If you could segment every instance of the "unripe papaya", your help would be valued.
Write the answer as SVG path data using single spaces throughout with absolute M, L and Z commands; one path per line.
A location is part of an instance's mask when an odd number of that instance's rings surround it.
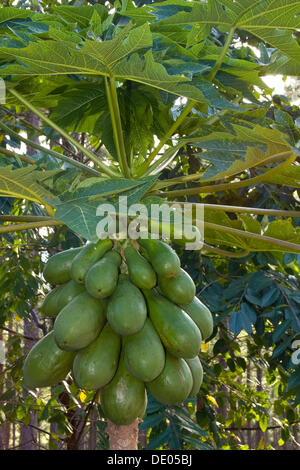
M 147 318 L 143 328 L 138 333 L 124 337 L 123 339 L 124 349 L 124 361 L 127 368 L 134 376 L 145 382 L 154 380 L 162 371 L 165 363 L 165 352 L 163 346 L 159 337 L 149 318 Z
M 209 309 L 195 296 L 191 303 L 187 305 L 182 305 L 183 310 L 185 311 L 196 324 L 201 332 L 202 336 L 204 340 L 210 337 L 213 331 L 213 318 L 211 313 Z
M 196 358 L 185 359 L 185 360 L 189 367 L 191 371 L 193 379 L 193 384 L 189 397 L 195 397 L 198 393 L 200 389 L 203 379 L 203 368 L 200 360 L 198 356 L 194 357 Z
M 118 284 L 113 294 L 109 300 L 107 310 L 107 320 L 114 331 L 123 336 L 134 334 L 141 330 L 143 328 L 147 315 L 147 307 L 142 292 L 133 284 L 129 280 L 127 276 L 121 275 L 119 279 Z
M 74 298 L 85 290 L 85 287 L 79 284 L 78 284 L 72 280 L 71 279 L 68 283 L 64 284 L 58 295 L 57 302 L 58 311 L 60 311 Z
M 44 298 L 42 303 L 39 308 L 40 311 L 42 315 L 50 317 L 56 317 L 60 311 L 58 305 L 58 299 L 61 292 L 64 288 L 65 288 L 66 284 L 62 284 L 57 286 L 48 293 Z
M 53 330 L 37 342 L 30 351 L 25 360 L 23 368 L 24 379 L 24 383 L 27 388 L 32 389 L 42 387 L 46 387 L 54 385 L 63 380 L 71 369 L 75 353 L 61 350 L 57 345 L 54 339 L 54 333 Z
M 100 390 L 100 399 L 103 410 L 107 418 L 117 425 L 127 425 L 131 423 L 138 417 L 143 417 L 147 404 L 147 396 L 144 383 L 132 375 L 125 366 L 123 353 L 121 353 L 119 364 L 117 371 L 111 382 Z
M 89 269 L 98 261 L 103 257 L 106 252 L 112 248 L 113 244 L 111 239 L 100 240 L 95 243 L 90 243 L 84 246 L 80 252 L 76 255 L 72 262 L 71 267 L 71 278 L 76 282 L 80 284 L 84 284 L 86 275 Z
M 148 307 L 150 318 L 156 330 L 160 337 L 162 342 L 168 351 L 176 357 L 189 358 L 195 357 L 199 353 L 201 345 L 201 334 L 197 326 L 193 321 L 181 308 L 153 290 L 149 291 L 143 290 L 144 294 L 147 300 Z
M 147 382 L 146 386 L 153 397 L 158 401 L 166 405 L 175 406 L 183 402 L 189 395 L 193 385 L 193 380 L 191 370 L 184 359 L 175 357 L 167 352 L 165 364 L 163 371 L 158 377 L 151 382 Z
M 141 288 L 150 289 L 155 286 L 157 281 L 156 274 L 151 265 L 133 246 L 129 246 L 125 248 L 124 252 L 126 259 L 130 279 L 137 287 Z
M 177 304 L 181 304 L 185 305 L 190 303 L 193 299 L 196 293 L 196 288 L 194 283 L 192 279 L 186 271 L 181 268 L 179 272 L 175 277 L 169 278 L 160 277 L 158 285 L 161 291 L 168 299 Z
M 159 277 L 173 277 L 177 275 L 180 269 L 180 260 L 177 254 L 169 245 L 164 242 L 160 240 L 154 239 L 142 239 L 142 237 L 139 241 L 140 245 L 145 249 L 152 265 Z
M 106 321 L 105 314 L 105 305 L 103 301 L 99 299 L 95 299 L 86 292 L 83 292 L 77 296 L 61 310 L 54 323 L 54 332 L 55 340 L 60 348 L 69 351 L 77 351 L 86 347 L 97 338 Z
M 102 299 L 111 295 L 114 291 L 116 287 L 118 279 L 119 269 L 122 260 L 120 255 L 115 251 L 110 251 L 105 254 L 103 258 L 92 266 L 89 270 L 86 276 L 85 281 L 85 286 L 90 295 L 96 298 Z
M 80 251 L 83 248 L 80 247 L 76 248 L 72 248 L 58 253 L 49 258 L 44 267 L 43 274 L 45 280 L 51 284 L 63 284 L 67 282 L 71 279 L 70 270 L 72 262 L 75 257 Z
M 109 383 L 115 374 L 118 366 L 121 342 L 120 336 L 114 332 L 108 324 L 106 324 L 98 337 L 88 346 L 76 354 L 73 365 L 73 372 L 76 383 L 82 388 L 89 390 L 95 390 L 104 386 Z

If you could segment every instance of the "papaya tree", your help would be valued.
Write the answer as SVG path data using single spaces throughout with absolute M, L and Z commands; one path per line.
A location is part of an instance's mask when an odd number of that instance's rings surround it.
M 121 2 L 83 2 L 78 6 L 43 2 L 42 8 L 2 6 L 0 10 L 0 37 L 1 86 L 7 93 L 1 108 L 1 157 L 0 196 L 14 198 L 30 205 L 30 210 L 18 215 L 2 214 L 0 231 L 3 235 L 33 229 L 51 228 L 71 231 L 84 246 L 64 251 L 49 259 L 44 270 L 44 280 L 54 288 L 44 301 L 44 308 L 50 317 L 60 312 L 53 331 L 44 336 L 51 359 L 54 383 L 61 381 L 73 365 L 74 381 L 83 389 L 93 388 L 80 374 L 93 351 L 98 337 L 102 344 L 115 344 L 114 352 L 106 360 L 117 365 L 120 352 L 120 334 L 123 338 L 118 371 L 108 366 L 105 386 L 98 384 L 93 400 L 97 400 L 99 388 L 104 411 L 110 419 L 108 428 L 112 449 L 118 441 L 128 448 L 136 448 L 138 417 L 142 417 L 145 409 L 145 390 L 140 379 L 128 372 L 130 352 L 136 357 L 131 339 L 145 327 L 157 345 L 155 361 L 158 377 L 143 377 L 151 384 L 147 391 L 160 398 L 164 372 L 158 361 L 167 350 L 165 361 L 170 371 L 179 363 L 186 390 L 176 389 L 178 404 L 186 398 L 195 384 L 192 367 L 200 371 L 197 355 L 202 340 L 212 335 L 210 313 L 195 295 L 195 287 L 171 245 L 179 246 L 181 241 L 175 217 L 188 202 L 192 209 L 189 220 L 194 236 L 203 226 L 203 220 L 197 209 L 204 209 L 204 233 L 201 252 L 239 259 L 256 252 L 299 254 L 299 229 L 292 219 L 300 216 L 300 211 L 270 207 L 263 201 L 258 208 L 247 204 L 259 184 L 273 184 L 296 191 L 299 186 L 299 133 L 292 110 L 285 108 L 280 97 L 275 98 L 263 79 L 268 74 L 299 75 L 299 47 L 297 34 L 300 20 L 300 3 L 292 0 L 272 1 L 228 0 L 143 2 L 128 0 Z M 108 205 L 116 211 L 119 227 L 124 219 L 120 199 L 125 197 L 129 206 L 142 205 L 148 210 L 154 205 L 176 207 L 170 222 L 163 217 L 149 220 L 150 227 L 160 234 L 167 224 L 170 230 L 167 244 L 165 239 L 99 240 L 99 225 L 103 229 Z M 134 411 L 124 429 L 117 410 L 105 397 L 113 395 L 112 388 L 125 377 L 129 385 L 139 389 L 137 400 L 128 401 L 127 412 Z M 175 315 L 186 334 L 181 344 L 170 326 L 169 336 L 158 341 L 157 332 L 162 331 L 159 306 L 162 302 L 170 318 Z M 193 316 L 192 302 L 199 302 L 210 327 L 205 334 Z M 37 385 L 25 361 L 25 382 L 29 388 L 48 385 L 48 376 Z M 59 306 L 52 302 L 61 285 L 69 286 Z M 244 188 L 250 196 L 244 206 L 239 205 L 237 193 Z M 122 310 L 131 309 L 132 317 L 128 324 L 122 324 Z M 38 127 L 25 117 L 29 111 L 39 119 Z M 73 324 L 77 334 L 71 338 L 69 323 Z M 34 150 L 28 154 L 21 149 L 24 144 Z M 208 197 L 218 194 L 218 204 Z M 62 365 L 60 370 L 54 369 L 57 361 Z M 159 292 L 152 291 L 158 280 Z

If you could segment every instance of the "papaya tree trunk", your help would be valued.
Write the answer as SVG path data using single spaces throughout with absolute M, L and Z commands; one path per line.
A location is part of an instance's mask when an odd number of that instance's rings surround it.
M 134 422 L 128 425 L 123 425 L 119 426 L 115 424 L 108 420 L 107 424 L 106 431 L 109 437 L 109 450 L 137 450 L 138 446 L 138 426 L 141 419 L 136 419 Z

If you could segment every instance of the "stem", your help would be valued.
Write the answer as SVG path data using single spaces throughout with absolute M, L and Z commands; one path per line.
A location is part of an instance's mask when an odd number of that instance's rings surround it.
M 249 254 L 249 250 L 244 250 L 240 252 L 232 252 L 215 247 L 205 243 L 203 243 L 203 247 L 208 251 L 209 251 L 213 252 L 222 256 L 227 256 L 235 258 L 241 258 L 246 256 Z
M 98 157 L 84 147 L 71 136 L 49 118 L 43 114 L 40 110 L 30 103 L 21 95 L 13 89 L 7 90 L 12 94 L 28 108 L 38 116 L 43 121 L 55 130 L 64 137 L 86 156 L 98 166 L 101 171 L 111 177 L 120 176 L 119 173 L 105 165 L 102 161 L 98 159 Z
M 217 224 L 209 222 L 205 222 L 204 225 L 205 227 L 235 235 L 242 236 L 248 238 L 252 238 L 258 240 L 272 243 L 284 248 L 295 250 L 295 251 L 300 253 L 300 245 L 294 243 L 281 240 L 268 236 L 261 235 L 254 233 L 237 229 L 230 227 Z M 196 219 L 196 223 L 202 224 L 202 221 L 197 221 Z
M 110 94 L 112 106 L 116 129 L 117 134 L 116 138 L 118 142 L 120 154 L 120 161 L 121 159 L 124 175 L 127 179 L 131 177 L 127 159 L 124 141 L 122 126 L 120 111 L 119 106 L 117 93 L 116 84 L 114 77 L 110 77 Z
M 213 185 L 203 186 L 199 186 L 192 188 L 187 188 L 179 190 L 170 191 L 163 193 L 157 193 L 162 197 L 166 197 L 170 198 L 196 194 L 207 193 L 213 193 L 219 191 L 235 189 L 246 187 L 259 182 L 263 182 L 266 176 L 273 176 L 280 172 L 294 162 L 296 157 L 293 153 L 285 162 L 270 170 L 258 176 L 252 178 L 248 178 L 242 181 L 237 182 L 233 183 L 225 183 Z
M 12 225 L 0 226 L 0 233 L 5 233 L 21 231 L 31 229 L 46 227 L 64 225 L 64 223 L 60 221 L 51 219 L 48 221 L 33 222 L 25 223 L 21 223 L 16 225 Z
M 33 164 L 37 162 L 33 159 L 29 157 L 22 155 L 20 155 L 16 153 L 6 149 L 7 148 L 0 147 L 0 153 L 2 153 L 8 156 L 17 160 L 20 159 L 20 160 L 25 162 L 26 163 Z
M 262 215 L 284 216 L 289 217 L 300 217 L 300 211 L 279 210 L 275 209 L 265 209 L 249 207 L 233 206 L 203 203 L 198 203 L 188 202 L 188 204 L 197 205 L 197 204 L 205 206 L 203 207 L 205 208 L 220 211 L 228 212 L 241 213 L 246 213 Z M 184 206 L 185 202 L 177 202 L 175 203 Z M 169 201 L 164 201 L 168 204 L 174 204 L 173 202 Z
M 230 30 L 223 48 L 222 53 L 221 53 L 219 58 L 211 71 L 208 76 L 208 80 L 212 82 L 221 66 L 229 48 L 236 28 L 235 26 L 232 26 Z
M 9 222 L 31 222 L 50 221 L 54 220 L 50 217 L 44 216 L 28 216 L 26 215 L 22 216 L 4 215 L 0 215 L 0 221 Z
M 99 177 L 100 175 L 98 171 L 87 166 L 82 163 L 72 159 L 59 153 L 52 150 L 44 147 L 24 137 L 11 129 L 0 121 L 0 128 L 4 130 L 8 134 L 16 138 L 30 146 L 45 153 L 70 164 L 80 169 L 85 172 Z M 36 164 L 36 160 L 26 157 L 20 156 L 20 159 L 26 161 L 31 164 Z M 10 151 L 7 150 L 0 147 L 0 151 L 7 154 L 12 157 L 17 158 L 13 155 L 9 155 Z

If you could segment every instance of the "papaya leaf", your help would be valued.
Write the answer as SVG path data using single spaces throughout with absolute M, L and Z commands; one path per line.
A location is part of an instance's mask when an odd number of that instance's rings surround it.
M 0 177 L 0 196 L 8 196 L 17 198 L 30 200 L 38 203 L 45 204 L 47 199 L 55 199 L 55 196 L 41 184 L 45 180 L 52 177 L 61 170 L 57 169 L 46 171 L 37 171 L 35 166 L 32 165 L 27 167 L 15 169 L 12 166 L 2 167 Z

